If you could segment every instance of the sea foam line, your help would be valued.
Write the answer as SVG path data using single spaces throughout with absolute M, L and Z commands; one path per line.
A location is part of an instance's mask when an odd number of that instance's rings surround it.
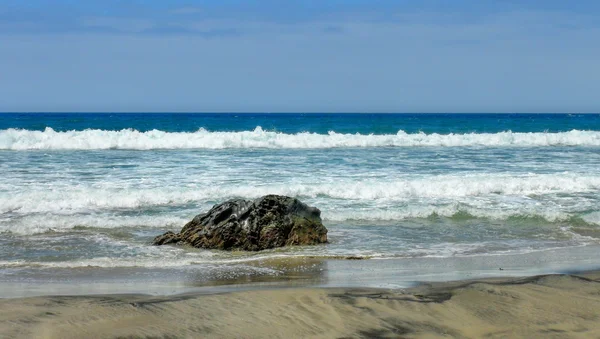
M 251 131 L 231 132 L 212 132 L 201 128 L 195 132 L 166 132 L 158 130 L 143 132 L 131 129 L 116 131 L 89 129 L 81 131 L 68 131 L 62 132 L 47 128 L 43 131 L 16 129 L 0 130 L 0 150 L 76 150 L 121 149 L 141 150 L 158 149 L 212 149 L 241 148 L 306 149 L 335 148 L 387 147 L 414 147 L 419 146 L 458 147 L 475 146 L 492 147 L 515 146 L 520 147 L 543 146 L 600 146 L 600 131 L 588 131 L 574 130 L 567 132 L 549 133 L 545 132 L 515 133 L 509 131 L 494 133 L 444 134 L 407 133 L 401 130 L 394 134 L 343 134 L 332 131 L 327 134 L 321 134 L 306 132 L 291 134 L 263 130 L 260 126 Z
M 522 222 L 539 224 L 556 223 L 581 227 L 591 227 L 595 228 L 600 225 L 600 211 L 579 210 L 581 211 L 558 210 L 551 203 L 540 206 L 533 204 L 503 206 L 502 208 L 477 206 L 472 204 L 464 204 L 452 203 L 443 205 L 411 205 L 399 207 L 382 207 L 374 206 L 359 208 L 348 206 L 327 207 L 322 210 L 322 217 L 325 225 L 352 223 L 386 225 L 397 226 L 408 220 L 435 218 L 470 219 Z M 89 228 L 113 230 L 124 230 L 128 228 L 137 228 L 178 231 L 183 226 L 196 214 L 207 209 L 200 208 L 196 211 L 187 211 L 185 216 L 124 216 L 120 217 L 108 215 L 101 213 L 93 213 L 86 215 L 76 214 L 70 215 L 49 213 L 31 214 L 18 217 L 0 219 L 0 233 L 7 233 L 25 235 L 62 232 L 67 232 L 75 230 L 89 231 Z
M 287 195 L 307 199 L 325 198 L 336 205 L 342 201 L 370 203 L 395 203 L 423 199 L 433 201 L 440 199 L 449 199 L 456 200 L 461 198 L 478 197 L 498 198 L 503 196 L 511 199 L 526 198 L 531 195 L 560 194 L 572 194 L 594 192 L 600 189 L 600 176 L 584 176 L 566 173 L 519 176 L 493 175 L 445 175 L 422 178 L 410 178 L 395 180 L 366 180 L 362 181 L 344 180 L 334 183 L 300 183 L 296 184 L 205 186 L 179 188 L 175 187 L 135 188 L 103 188 L 80 186 L 48 187 L 34 187 L 8 193 L 0 193 L 0 215 L 4 213 L 22 214 L 46 212 L 64 214 L 116 209 L 136 209 L 157 206 L 170 206 L 175 207 L 187 204 L 197 204 L 209 201 L 222 201 L 230 198 L 239 197 L 250 199 L 269 194 Z M 523 204 L 520 199 L 517 204 Z

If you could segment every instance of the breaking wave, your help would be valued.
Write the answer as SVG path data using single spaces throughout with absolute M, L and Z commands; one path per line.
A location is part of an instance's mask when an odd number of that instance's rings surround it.
M 264 130 L 259 126 L 252 131 L 230 132 L 213 132 L 201 129 L 195 132 L 166 132 L 158 130 L 143 132 L 131 129 L 116 131 L 89 129 L 81 131 L 68 131 L 62 132 L 47 128 L 43 131 L 35 131 L 19 129 L 0 130 L 0 150 L 90 150 L 113 149 L 147 150 L 152 149 L 215 149 L 240 148 L 307 149 L 377 147 L 410 147 L 425 146 L 448 147 L 465 147 L 469 146 L 492 147 L 514 146 L 518 147 L 567 146 L 600 146 L 600 131 L 590 131 L 574 130 L 567 132 L 551 133 L 547 132 L 515 133 L 510 131 L 495 133 L 443 134 L 407 133 L 401 130 L 394 134 L 377 135 L 373 134 L 343 134 L 332 131 L 327 134 L 320 134 L 307 132 L 292 134 Z
M 516 176 L 504 175 L 445 175 L 423 178 L 410 178 L 389 181 L 377 179 L 360 181 L 344 180 L 333 183 L 308 183 L 257 185 L 235 185 L 215 186 L 134 188 L 122 189 L 113 187 L 91 186 L 67 186 L 54 189 L 36 188 L 24 188 L 19 191 L 0 195 L 0 232 L 31 234 L 72 229 L 78 227 L 107 228 L 133 227 L 177 229 L 196 214 L 208 209 L 215 203 L 236 197 L 251 199 L 267 194 L 280 194 L 298 197 L 309 204 L 321 207 L 323 220 L 331 224 L 359 221 L 396 221 L 437 217 L 460 219 L 480 218 L 491 220 L 504 220 L 525 219 L 535 222 L 565 222 L 569 224 L 600 225 L 596 196 L 600 183 L 600 177 L 565 173 Z
M 444 175 L 422 178 L 409 178 L 402 180 L 367 180 L 361 181 L 343 180 L 333 183 L 299 183 L 291 184 L 206 186 L 202 185 L 191 187 L 120 188 L 79 186 L 57 187 L 52 189 L 40 188 L 33 188 L 0 196 L 0 213 L 53 213 L 66 214 L 117 209 L 136 209 L 163 206 L 180 207 L 184 205 L 195 205 L 210 202 L 217 202 L 236 197 L 251 199 L 268 194 L 278 194 L 298 197 L 302 199 L 324 199 L 323 203 L 337 206 L 356 203 L 378 204 L 385 207 L 413 201 L 429 202 L 442 201 L 459 201 L 472 198 L 503 199 L 502 202 L 518 205 L 531 201 L 531 197 L 548 194 L 558 195 L 596 192 L 600 187 L 600 176 L 584 176 L 566 173 L 518 176 L 500 175 Z
M 458 222 L 466 220 L 477 220 L 485 224 L 489 221 L 499 221 L 527 225 L 544 225 L 555 224 L 572 227 L 586 227 L 595 234 L 593 240 L 597 242 L 600 235 L 600 212 L 580 213 L 573 213 L 565 211 L 558 211 L 547 208 L 537 208 L 527 207 L 504 210 L 487 209 L 453 204 L 444 206 L 411 206 L 394 210 L 377 209 L 361 210 L 344 209 L 323 211 L 323 221 L 326 226 L 335 225 L 373 225 L 394 227 L 403 225 L 408 221 L 417 221 L 421 223 L 425 220 L 430 220 L 440 218 Z M 96 214 L 87 216 L 75 215 L 70 216 L 60 215 L 33 215 L 9 222 L 0 222 L 0 233 L 23 235 L 78 231 L 85 231 L 94 232 L 102 229 L 106 231 L 132 229 L 157 230 L 163 231 L 167 230 L 178 231 L 192 218 L 194 213 L 186 217 L 118 217 Z

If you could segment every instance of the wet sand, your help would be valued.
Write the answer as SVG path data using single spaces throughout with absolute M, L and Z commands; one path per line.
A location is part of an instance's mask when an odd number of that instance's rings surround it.
M 204 264 L 170 267 L 111 267 L 43 268 L 17 268 L 5 271 L 0 276 L 0 298 L 15 298 L 56 295 L 96 295 L 123 294 L 174 295 L 186 293 L 197 293 L 208 294 L 249 290 L 283 288 L 369 288 L 402 289 L 413 287 L 422 282 L 438 282 L 488 278 L 504 278 L 591 271 L 600 270 L 596 254 L 600 252 L 600 245 L 501 255 L 409 258 L 379 259 L 350 260 L 346 257 L 274 257 L 236 263 Z
M 480 280 L 433 283 L 407 289 L 313 288 L 295 288 L 243 291 L 208 295 L 192 294 L 165 296 L 131 295 L 57 296 L 5 299 L 0 300 L 0 338 L 110 338 L 114 337 L 143 338 L 262 338 L 267 337 L 304 338 L 331 338 L 464 337 L 468 338 L 525 337 L 587 338 L 600 336 L 600 271 L 571 275 L 545 275 L 523 278 L 495 278 Z

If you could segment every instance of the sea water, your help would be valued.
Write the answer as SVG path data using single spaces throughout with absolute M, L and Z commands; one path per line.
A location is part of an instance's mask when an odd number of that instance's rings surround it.
M 164 269 L 179 269 L 202 279 L 224 276 L 278 275 L 282 269 L 266 263 L 269 259 L 362 257 L 373 259 L 405 259 L 418 272 L 418 260 L 519 256 L 558 250 L 574 254 L 582 248 L 595 248 L 600 242 L 600 114 L 553 114 L 114 114 L 74 114 L 0 114 L 0 280 L 13 282 L 33 279 L 81 276 L 101 274 L 102 269 L 122 270 L 142 276 Z M 194 216 L 229 198 L 253 199 L 266 194 L 290 195 L 319 208 L 330 239 L 327 245 L 276 249 L 254 253 L 212 251 L 169 246 L 151 247 L 152 238 L 168 230 L 177 231 Z M 583 253 L 577 257 L 592 265 L 596 259 Z

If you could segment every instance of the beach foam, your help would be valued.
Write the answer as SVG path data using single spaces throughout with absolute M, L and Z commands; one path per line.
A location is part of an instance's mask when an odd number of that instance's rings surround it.
M 213 132 L 201 129 L 195 132 L 166 132 L 158 130 L 143 132 L 131 129 L 115 131 L 91 129 L 80 131 L 56 131 L 51 128 L 40 131 L 13 129 L 0 130 L 0 149 L 9 150 L 84 150 L 117 149 L 147 150 L 152 149 L 207 149 L 244 148 L 307 149 L 330 148 L 386 147 L 406 147 L 421 146 L 454 147 L 468 146 L 495 147 L 514 146 L 518 147 L 545 146 L 600 146 L 600 132 L 576 130 L 557 133 L 514 133 L 510 131 L 495 133 L 443 134 L 407 133 L 401 130 L 396 134 L 377 135 L 373 134 L 343 134 L 332 131 L 327 134 L 308 133 L 288 134 L 264 130 L 259 126 L 252 131 L 230 132 Z
M 372 209 L 353 210 L 352 208 L 324 210 L 323 220 L 327 224 L 340 224 L 349 223 L 362 225 L 372 223 L 379 225 L 398 226 L 402 221 L 418 219 L 443 218 L 458 220 L 467 219 L 479 219 L 483 221 L 501 221 L 547 223 L 572 223 L 580 225 L 599 226 L 600 221 L 597 217 L 562 211 L 556 211 L 549 207 L 539 208 L 525 206 L 499 210 L 470 207 L 451 204 L 444 206 L 413 206 L 392 210 L 370 208 Z M 99 214 L 83 215 L 68 215 L 34 214 L 18 219 L 14 219 L 9 222 L 0 220 L 0 233 L 9 232 L 14 234 L 29 235 L 51 232 L 61 232 L 74 230 L 97 229 L 115 229 L 144 228 L 150 230 L 178 230 L 193 217 L 194 212 L 190 212 L 190 217 L 175 217 L 130 216 L 126 217 Z
M 78 226 L 100 228 L 136 227 L 161 228 L 179 228 L 195 215 L 210 208 L 213 204 L 233 198 L 253 199 L 267 194 L 279 194 L 297 197 L 321 209 L 323 220 L 330 222 L 342 222 L 352 220 L 400 220 L 438 216 L 452 218 L 482 218 L 494 220 L 504 220 L 512 218 L 537 218 L 551 222 L 565 221 L 595 225 L 600 224 L 594 197 L 588 196 L 600 188 L 600 177 L 565 173 L 554 174 L 516 175 L 492 174 L 466 175 L 445 175 L 388 180 L 384 178 L 359 180 L 344 179 L 334 182 L 301 182 L 290 184 L 249 185 L 231 184 L 186 186 L 182 187 L 120 187 L 113 185 L 73 186 L 54 183 L 51 189 L 43 186 L 21 187 L 0 194 L 0 232 L 8 231 L 19 234 L 34 234 L 54 230 L 71 229 Z
M 361 180 L 362 181 L 342 180 L 332 183 L 299 183 L 264 185 L 228 185 L 188 187 L 124 188 L 97 185 L 93 187 L 80 185 L 76 186 L 56 187 L 52 189 L 34 188 L 8 194 L 0 201 L 0 213 L 40 213 L 44 212 L 63 213 L 82 212 L 106 209 L 131 209 L 155 206 L 178 206 L 209 201 L 219 202 L 231 198 L 238 197 L 252 199 L 268 194 L 278 194 L 306 198 L 317 198 L 324 197 L 333 201 L 344 200 L 351 202 L 408 202 L 412 199 L 437 199 L 475 197 L 497 197 L 505 196 L 507 204 L 514 200 L 520 204 L 532 196 L 550 194 L 571 194 L 591 192 L 600 188 L 600 176 L 586 176 L 564 173 L 517 176 L 499 175 L 445 175 L 421 178 Z

